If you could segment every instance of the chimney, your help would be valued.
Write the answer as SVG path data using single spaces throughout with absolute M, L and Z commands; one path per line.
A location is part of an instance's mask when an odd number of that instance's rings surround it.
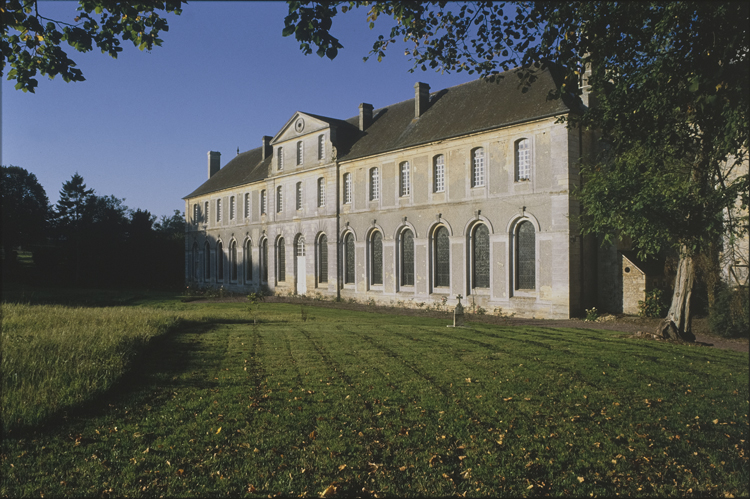
M 272 141 L 272 136 L 263 136 L 262 139 L 262 160 L 264 160 L 272 155 L 272 147 L 270 144 L 271 139 Z
M 209 179 L 220 170 L 220 159 L 221 153 L 214 151 L 208 151 L 208 177 Z
M 425 113 L 429 105 L 429 97 L 430 89 L 429 85 L 425 83 L 417 82 L 415 85 L 415 118 L 418 118 Z
M 373 116 L 373 105 L 365 103 L 361 103 L 359 106 L 359 128 L 362 132 L 371 125 Z

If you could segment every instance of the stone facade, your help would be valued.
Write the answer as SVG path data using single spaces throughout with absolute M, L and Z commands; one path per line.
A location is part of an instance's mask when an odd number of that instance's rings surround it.
M 456 294 L 465 295 L 467 304 L 528 317 L 568 318 L 597 303 L 597 282 L 607 278 L 597 266 L 598 245 L 581 237 L 574 219 L 581 209 L 569 193 L 579 183 L 578 160 L 592 141 L 588 135 L 558 122 L 559 117 L 575 111 L 575 106 L 546 100 L 546 88 L 522 94 L 510 77 L 500 84 L 477 81 L 431 94 L 424 84 L 415 85 L 415 98 L 374 111 L 369 104 L 361 104 L 359 115 L 344 121 L 298 111 L 273 138 L 264 137 L 262 147 L 238 155 L 217 172 L 209 163 L 209 180 L 186 198 L 186 281 L 193 286 L 213 286 L 243 293 L 263 289 L 283 294 L 312 294 L 386 303 L 456 303 Z

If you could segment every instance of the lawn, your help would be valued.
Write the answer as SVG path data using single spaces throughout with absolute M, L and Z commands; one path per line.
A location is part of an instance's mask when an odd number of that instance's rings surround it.
M 105 390 L 94 390 L 88 400 L 53 411 L 45 424 L 6 426 L 2 444 L 1 496 L 277 496 L 413 496 L 652 495 L 739 496 L 748 491 L 748 358 L 742 353 L 629 339 L 616 332 L 471 324 L 464 328 L 446 328 L 443 320 L 263 302 L 255 308 L 256 325 L 245 303 L 207 304 L 135 299 L 127 309 L 173 321 L 158 327 L 130 358 L 130 370 Z M 6 377 L 6 326 L 3 326 L 3 382 Z

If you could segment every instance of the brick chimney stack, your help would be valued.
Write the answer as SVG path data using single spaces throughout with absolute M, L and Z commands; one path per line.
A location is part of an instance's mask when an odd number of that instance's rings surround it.
M 362 132 L 371 125 L 373 116 L 373 105 L 365 103 L 361 103 L 359 106 L 359 128 Z
M 220 159 L 221 153 L 214 151 L 208 151 L 208 177 L 209 179 L 220 170 Z
M 272 137 L 270 136 L 263 136 L 262 139 L 262 160 L 265 160 L 266 158 L 271 156 L 273 152 L 272 150 L 272 146 L 270 144 Z
M 429 106 L 429 99 L 430 89 L 429 85 L 425 83 L 417 82 L 415 85 L 415 118 L 419 118 L 420 116 L 424 114 Z

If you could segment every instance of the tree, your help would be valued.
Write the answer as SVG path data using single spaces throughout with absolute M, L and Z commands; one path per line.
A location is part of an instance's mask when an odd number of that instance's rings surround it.
M 85 52 L 92 51 L 95 46 L 115 59 L 122 50 L 121 42 L 129 40 L 141 50 L 152 50 L 153 46 L 161 46 L 160 32 L 169 30 L 167 21 L 159 12 L 181 14 L 182 0 L 159 1 L 155 0 L 131 1 L 95 0 L 79 0 L 78 15 L 69 22 L 49 19 L 40 14 L 39 0 L 6 0 L 2 9 L 2 36 L 0 40 L 0 50 L 2 54 L 2 74 L 5 70 L 6 58 L 12 69 L 8 73 L 8 79 L 17 81 L 15 89 L 33 92 L 38 83 L 35 76 L 39 73 L 50 78 L 60 75 L 65 82 L 85 80 L 81 71 L 63 48 L 63 41 L 76 51 Z
M 1 166 L 0 171 L 0 191 L 2 211 L 2 245 L 6 260 L 10 260 L 14 248 L 21 246 L 27 247 L 31 245 L 40 243 L 44 238 L 48 223 L 50 211 L 49 203 L 45 190 L 38 181 L 35 175 L 22 168 L 15 166 Z
M 384 58 L 387 47 L 402 38 L 416 68 L 475 73 L 492 78 L 498 71 L 513 69 L 524 85 L 532 85 L 537 71 L 553 65 L 564 75 L 554 97 L 585 94 L 588 106 L 582 115 L 569 115 L 569 125 L 595 130 L 603 145 L 601 155 L 585 159 L 581 174 L 585 182 L 577 194 L 583 205 L 582 233 L 629 236 L 642 258 L 669 249 L 678 250 L 680 259 L 670 311 L 659 332 L 690 340 L 690 302 L 698 255 L 711 254 L 720 241 L 746 235 L 749 182 L 747 174 L 749 73 L 748 25 L 750 6 L 747 2 L 571 3 L 521 2 L 514 4 L 479 2 L 454 4 L 442 1 L 427 3 L 397 2 L 336 2 L 330 3 L 290 2 L 283 35 L 294 35 L 303 50 L 332 58 L 343 48 L 331 32 L 333 18 L 340 12 L 367 5 L 371 29 L 382 16 L 394 21 L 386 35 L 378 36 L 368 57 Z

